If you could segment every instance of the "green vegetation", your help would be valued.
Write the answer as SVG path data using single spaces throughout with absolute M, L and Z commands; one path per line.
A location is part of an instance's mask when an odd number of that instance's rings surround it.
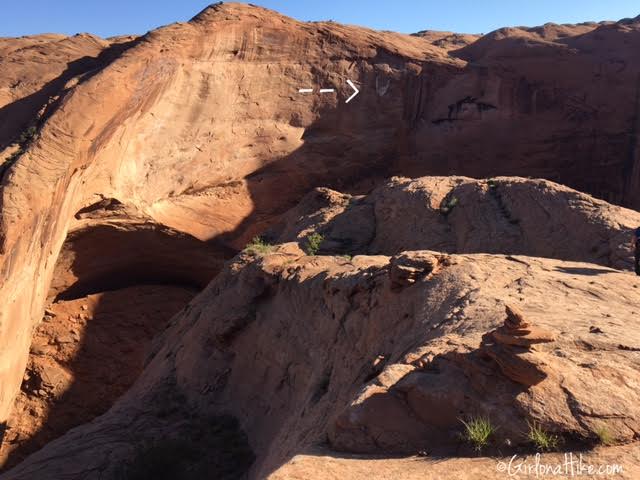
M 269 253 L 275 247 L 264 240 L 259 236 L 255 236 L 252 240 L 245 248 L 244 251 L 251 254 L 256 255 L 264 255 Z
M 467 422 L 463 420 L 459 420 L 463 423 L 465 430 L 462 436 L 463 439 L 473 445 L 476 450 L 480 451 L 487 446 L 491 437 L 495 432 L 496 428 L 491 423 L 487 417 L 473 417 Z
M 5 160 L 5 165 L 9 166 L 15 162 L 24 152 L 25 151 L 21 148 L 20 148 L 14 152 Z
M 546 431 L 537 423 L 529 423 L 529 428 L 528 437 L 529 441 L 533 443 L 539 451 L 550 451 L 558 448 L 560 441 L 559 437 Z
M 306 251 L 308 255 L 315 256 L 319 251 L 324 238 L 323 236 L 317 233 L 313 233 L 307 237 L 306 242 Z
M 606 446 L 611 446 L 616 443 L 613 435 L 606 425 L 602 424 L 597 427 L 594 432 L 598 438 L 599 444 Z
M 22 132 L 18 140 L 18 143 L 23 147 L 28 145 L 34 138 L 37 133 L 37 129 L 35 126 L 31 126 L 26 129 L 26 130 Z
M 457 197 L 453 196 L 450 197 L 445 199 L 442 203 L 440 207 L 440 213 L 446 216 L 451 213 L 452 210 L 458 205 L 459 201 Z
M 22 132 L 19 137 L 16 143 L 18 143 L 18 149 L 9 156 L 0 166 L 0 177 L 5 174 L 3 173 L 20 158 L 24 153 L 37 134 L 37 128 L 32 125 Z

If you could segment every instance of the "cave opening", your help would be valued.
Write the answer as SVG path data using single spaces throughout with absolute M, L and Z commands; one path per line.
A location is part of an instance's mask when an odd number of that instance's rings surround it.
M 0 449 L 0 470 L 7 470 L 70 429 L 88 422 L 107 411 L 131 386 L 142 372 L 153 339 L 165 329 L 170 319 L 185 307 L 214 276 L 231 253 L 215 245 L 165 227 L 148 223 L 106 224 L 94 225 L 69 233 L 57 261 L 43 319 L 34 330 L 28 362 L 20 392 L 15 400 L 12 414 L 5 428 Z

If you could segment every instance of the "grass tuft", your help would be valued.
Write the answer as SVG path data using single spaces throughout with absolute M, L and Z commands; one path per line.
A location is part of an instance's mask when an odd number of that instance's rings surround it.
M 260 236 L 255 236 L 252 240 L 245 248 L 244 251 L 250 254 L 257 255 L 265 255 L 273 250 L 274 246 L 262 239 Z
M 487 446 L 492 435 L 495 433 L 496 429 L 487 417 L 473 417 L 468 421 L 460 420 L 463 424 L 465 428 L 465 432 L 463 434 L 463 439 L 474 446 L 475 450 L 480 451 Z
M 455 196 L 451 196 L 443 201 L 440 207 L 440 213 L 445 216 L 449 215 L 458 204 L 459 203 L 459 199 Z
M 556 450 L 560 444 L 560 440 L 558 436 L 550 433 L 545 430 L 538 424 L 534 422 L 535 423 L 529 423 L 529 431 L 527 436 L 530 442 L 534 444 L 539 451 L 549 451 Z
M 32 141 L 35 137 L 37 133 L 37 129 L 35 126 L 31 126 L 26 129 L 26 130 L 22 132 L 18 140 L 18 142 L 21 146 L 25 146 L 32 142 Z
M 603 424 L 598 426 L 594 431 L 597 437 L 600 444 L 606 446 L 611 446 L 615 444 L 615 439 L 613 435 L 606 425 Z

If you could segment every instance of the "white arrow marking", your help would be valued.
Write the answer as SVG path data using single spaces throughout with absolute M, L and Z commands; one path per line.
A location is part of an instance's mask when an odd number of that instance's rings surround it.
M 310 89 L 306 88 L 308 89 L 302 88 L 304 89 L 299 89 L 299 93 L 312 93 L 313 91 L 313 89 Z
M 335 90 L 331 88 L 329 89 L 320 89 L 320 93 L 331 93 L 335 92 Z
M 347 103 L 348 103 L 356 97 L 360 92 L 353 82 L 351 80 L 347 80 L 348 85 L 354 90 L 354 93 L 344 102 Z

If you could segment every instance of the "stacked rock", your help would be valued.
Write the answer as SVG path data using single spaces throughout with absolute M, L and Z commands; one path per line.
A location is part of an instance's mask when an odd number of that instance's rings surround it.
M 533 345 L 552 342 L 556 339 L 553 333 L 538 327 L 533 326 L 525 320 L 524 315 L 519 310 L 507 305 L 506 310 L 507 317 L 503 325 L 489 334 L 494 342 L 487 345 L 485 352 L 496 362 L 503 374 L 515 382 L 527 386 L 532 386 L 544 380 L 547 376 L 543 354 L 534 350 Z
M 507 305 L 506 310 L 507 317 L 503 326 L 492 332 L 493 338 L 500 344 L 523 346 L 528 347 L 535 344 L 554 342 L 555 336 L 552 332 L 533 326 L 525 320 L 523 314 L 518 310 L 511 306 Z

